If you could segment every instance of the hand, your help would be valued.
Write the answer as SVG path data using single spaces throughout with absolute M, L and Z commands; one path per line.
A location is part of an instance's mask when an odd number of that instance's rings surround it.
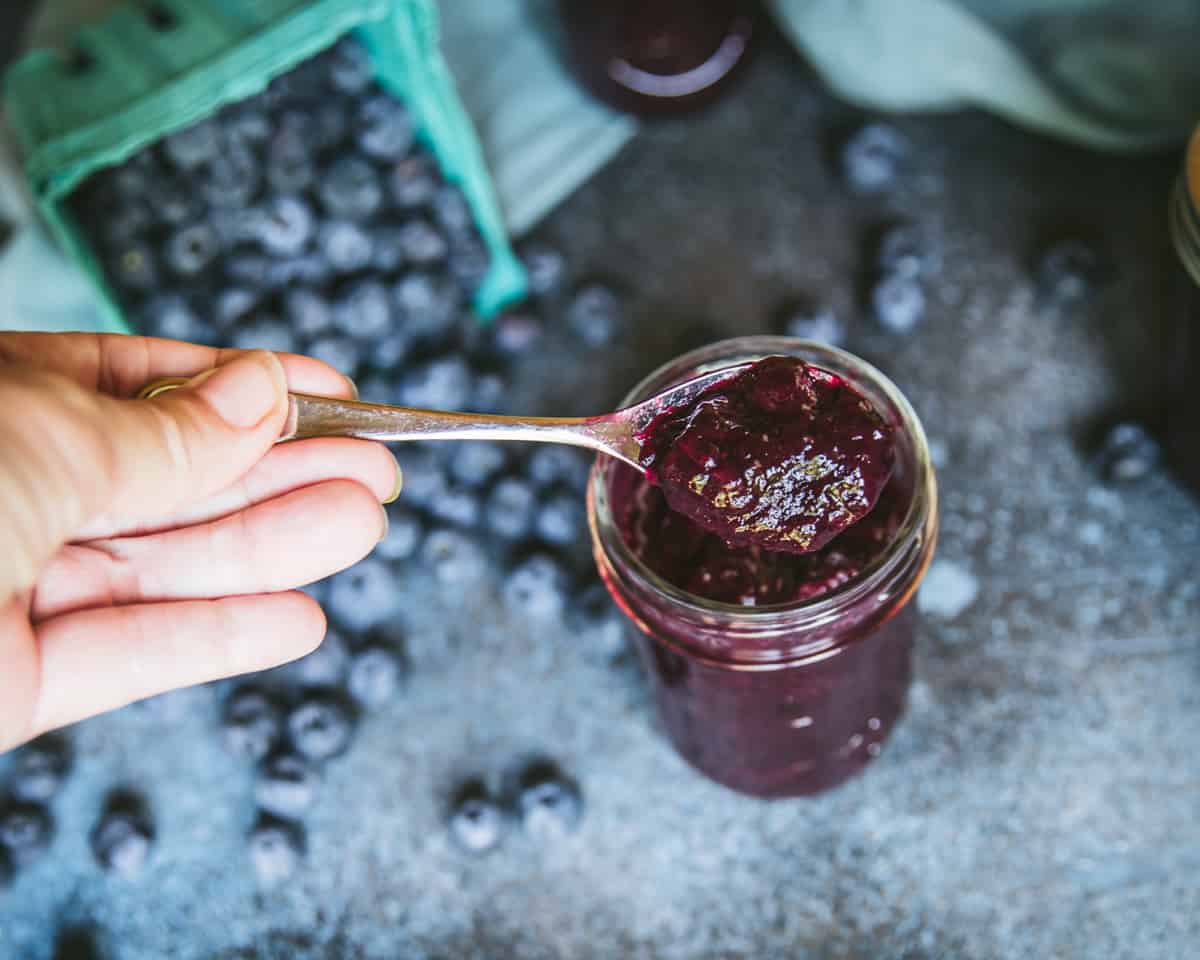
M 167 690 L 276 665 L 309 653 L 324 637 L 325 615 L 310 597 L 291 590 L 354 564 L 373 548 L 387 528 L 382 502 L 399 493 L 399 469 L 384 446 L 359 440 L 315 439 L 273 446 L 286 416 L 286 390 L 351 397 L 353 386 L 333 369 L 310 358 L 209 348 L 170 341 L 115 335 L 0 333 L 0 751 L 64 724 Z M 165 376 L 195 377 L 188 385 L 150 400 L 131 399 L 148 381 Z

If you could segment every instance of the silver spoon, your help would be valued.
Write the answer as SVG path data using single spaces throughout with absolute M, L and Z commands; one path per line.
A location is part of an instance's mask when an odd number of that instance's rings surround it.
M 317 437 L 352 437 L 386 442 L 446 439 L 469 440 L 477 439 L 508 440 L 562 443 L 591 449 L 617 458 L 644 473 L 647 468 L 640 462 L 641 444 L 639 436 L 655 418 L 668 410 L 689 406 L 701 392 L 750 368 L 752 361 L 709 371 L 675 385 L 631 407 L 599 416 L 579 418 L 520 417 L 431 410 L 362 402 L 289 392 L 289 409 L 279 441 Z M 167 378 L 151 382 L 138 393 L 139 398 L 147 399 L 188 382 L 185 378 Z

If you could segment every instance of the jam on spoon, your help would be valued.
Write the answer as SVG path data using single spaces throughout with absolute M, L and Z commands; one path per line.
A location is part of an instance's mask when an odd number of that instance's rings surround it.
M 895 461 L 892 431 L 866 399 L 840 377 L 793 357 L 771 356 L 702 392 L 688 405 L 662 413 L 642 431 L 640 461 L 650 480 L 659 486 L 666 506 L 733 547 L 755 547 L 762 551 L 801 554 L 817 551 L 873 509 L 892 473 Z

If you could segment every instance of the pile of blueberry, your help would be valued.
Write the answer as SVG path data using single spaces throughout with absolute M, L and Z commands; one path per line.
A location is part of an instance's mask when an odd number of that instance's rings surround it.
M 331 631 L 318 651 L 286 668 L 264 675 L 262 683 L 249 682 L 236 687 L 222 705 L 221 722 L 222 739 L 230 753 L 255 767 L 253 798 L 259 814 L 249 836 L 250 860 L 261 882 L 269 887 L 291 875 L 302 860 L 305 844 L 303 818 L 315 799 L 323 765 L 348 750 L 361 714 L 391 702 L 399 691 L 406 669 L 399 643 L 376 632 L 368 635 L 351 648 L 338 632 Z
M 540 758 L 524 766 L 496 799 L 481 778 L 466 780 L 456 791 L 450 806 L 449 827 L 451 838 L 460 849 L 471 854 L 483 854 L 497 847 L 516 816 L 531 839 L 540 844 L 551 843 L 577 830 L 583 814 L 583 800 L 577 784 L 564 774 L 554 762 Z
M 0 804 L 0 890 L 11 881 L 17 870 L 36 862 L 48 849 L 55 835 L 55 821 L 50 808 L 71 770 L 73 760 L 69 742 L 62 734 L 52 733 L 41 737 L 18 750 L 6 787 L 6 797 Z M 90 845 L 97 864 L 108 873 L 128 879 L 138 874 L 150 855 L 154 840 L 153 820 L 143 800 L 131 791 L 117 790 L 111 793 L 90 837 Z
M 455 354 L 443 355 L 469 312 L 469 301 L 489 267 L 489 257 L 462 192 L 442 180 L 435 159 L 416 139 L 413 120 L 403 103 L 377 86 L 366 51 L 348 39 L 274 80 L 265 91 L 171 135 L 90 178 L 71 198 L 73 216 L 133 325 L 148 334 L 198 342 L 309 353 L 382 389 L 385 398 L 423 406 L 492 406 L 504 391 Z
M 17 870 L 32 864 L 46 852 L 54 836 L 55 823 L 50 806 L 70 772 L 72 759 L 68 742 L 59 735 L 46 735 L 18 750 L 6 786 L 6 796 L 0 802 L 0 890 L 11 883 Z

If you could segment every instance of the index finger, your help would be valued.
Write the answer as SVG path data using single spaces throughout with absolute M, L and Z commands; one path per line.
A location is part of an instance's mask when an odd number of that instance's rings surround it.
M 0 364 L 10 363 L 34 366 L 66 376 L 86 388 L 117 397 L 132 397 L 151 380 L 164 377 L 189 377 L 222 364 L 245 351 L 213 347 L 157 338 L 117 334 L 21 332 L 0 332 Z M 315 359 L 295 354 L 278 353 L 290 390 L 325 396 L 354 397 L 355 390 L 351 382 L 332 367 Z

